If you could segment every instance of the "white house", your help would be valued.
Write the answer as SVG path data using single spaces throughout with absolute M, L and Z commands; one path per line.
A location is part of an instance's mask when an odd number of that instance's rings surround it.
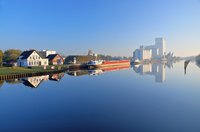
M 164 58 L 166 55 L 166 44 L 164 39 L 162 38 L 157 38 L 155 39 L 155 43 L 154 45 L 146 46 L 140 46 L 140 48 L 135 50 L 133 53 L 133 60 L 145 60 L 160 59 Z
M 19 57 L 17 62 L 18 66 L 24 67 L 35 66 L 45 66 L 49 65 L 49 63 L 48 59 L 39 54 L 36 50 L 30 50 L 28 51 L 24 51 Z

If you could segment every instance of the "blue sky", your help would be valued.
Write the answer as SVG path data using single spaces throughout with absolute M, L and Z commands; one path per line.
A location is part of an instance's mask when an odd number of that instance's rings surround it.
M 0 0 L 0 46 L 3 50 L 11 48 L 15 48 L 24 50 L 29 49 L 54 49 L 66 55 L 73 54 L 85 54 L 89 48 L 98 53 L 124 56 L 131 56 L 133 50 L 139 47 L 139 45 L 145 45 L 154 44 L 154 37 L 164 37 L 167 42 L 167 51 L 175 51 L 175 55 L 182 56 L 193 55 L 200 54 L 200 0 Z

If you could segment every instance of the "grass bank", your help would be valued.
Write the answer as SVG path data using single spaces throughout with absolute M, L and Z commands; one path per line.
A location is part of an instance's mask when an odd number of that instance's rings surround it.
M 28 67 L 30 68 L 22 67 L 4 67 L 0 68 L 0 75 L 5 75 L 18 74 L 37 73 L 45 72 L 58 71 L 62 70 L 67 69 L 67 65 L 64 65 L 60 66 L 54 66 L 54 69 L 52 69 L 52 66 L 47 66 L 45 70 L 44 67 Z

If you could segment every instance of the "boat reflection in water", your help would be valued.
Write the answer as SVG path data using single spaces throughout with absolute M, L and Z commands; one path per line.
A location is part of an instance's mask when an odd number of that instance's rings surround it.
M 88 71 L 86 70 L 75 70 L 71 71 L 68 71 L 67 74 L 71 76 L 79 76 L 88 75 Z
M 162 63 L 156 62 L 158 63 L 146 63 L 137 65 L 133 65 L 133 70 L 137 73 L 141 75 L 150 75 L 155 77 L 155 82 L 159 82 L 160 83 L 164 82 L 166 78 L 166 67 L 170 68 L 169 69 L 173 67 L 172 63 L 168 64 L 170 63 Z
M 80 70 L 72 71 L 68 71 L 67 74 L 71 76 L 81 76 L 85 75 L 96 76 L 104 73 L 107 72 L 122 70 L 129 69 L 130 67 L 130 65 L 126 65 L 128 66 L 118 66 L 106 67 L 90 70 Z
M 102 69 L 97 69 L 95 70 L 88 70 L 88 75 L 95 76 L 105 73 L 104 72 Z

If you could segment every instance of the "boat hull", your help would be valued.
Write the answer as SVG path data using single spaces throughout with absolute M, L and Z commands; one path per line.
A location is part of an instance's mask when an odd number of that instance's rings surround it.
M 107 67 L 122 66 L 130 66 L 130 60 L 118 60 L 116 61 L 105 61 L 101 64 L 97 65 L 88 65 L 88 69 L 102 68 Z

